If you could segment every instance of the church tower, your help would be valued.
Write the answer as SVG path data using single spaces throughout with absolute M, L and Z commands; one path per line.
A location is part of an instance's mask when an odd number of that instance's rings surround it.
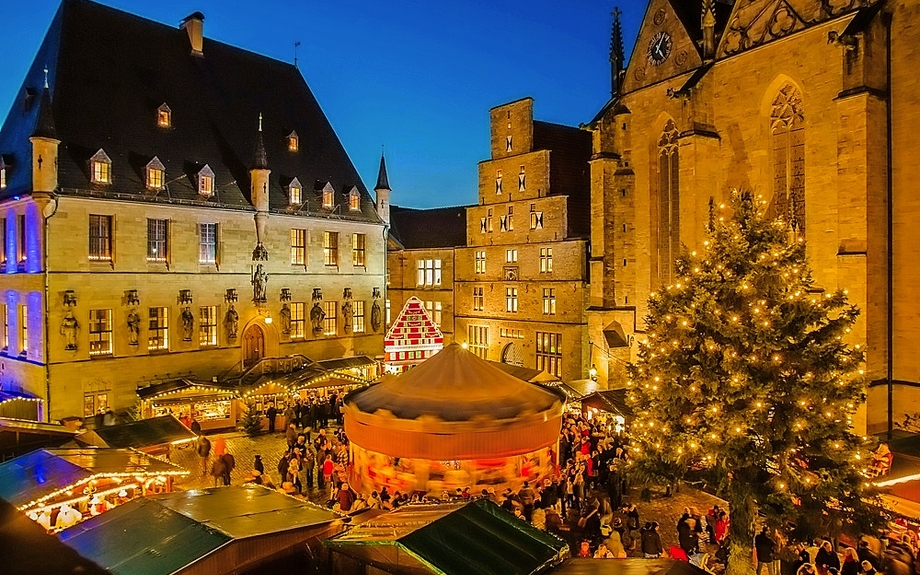
M 376 198 L 376 210 L 379 216 L 388 226 L 390 222 L 390 194 L 391 190 L 389 186 L 385 162 L 385 158 L 382 153 L 377 182 L 375 186 Z

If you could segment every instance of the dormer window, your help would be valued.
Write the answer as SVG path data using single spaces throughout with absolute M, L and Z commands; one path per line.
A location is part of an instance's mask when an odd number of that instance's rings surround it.
M 360 193 L 356 187 L 352 187 L 349 193 L 348 198 L 349 211 L 360 211 Z
M 146 176 L 146 187 L 151 190 L 161 190 L 164 184 L 165 167 L 156 156 L 145 166 Z
M 198 193 L 204 197 L 210 197 L 214 191 L 214 173 L 207 164 L 197 173 Z
M 330 183 L 326 183 L 326 184 L 322 190 L 322 207 L 325 209 L 332 209 L 334 206 L 334 190 Z
M 162 128 L 170 128 L 172 124 L 171 121 L 171 110 L 165 102 L 157 110 L 157 125 Z
M 3 159 L 0 155 L 0 190 L 4 190 L 7 186 L 7 182 L 8 168 Z
M 287 143 L 288 151 L 293 152 L 297 152 L 299 149 L 299 138 L 296 131 L 292 131 L 287 137 Z
M 111 184 L 111 167 L 112 161 L 101 148 L 90 158 L 90 171 L 92 184 Z
M 302 185 L 296 177 L 289 183 L 288 187 L 289 203 L 293 206 L 302 204 Z

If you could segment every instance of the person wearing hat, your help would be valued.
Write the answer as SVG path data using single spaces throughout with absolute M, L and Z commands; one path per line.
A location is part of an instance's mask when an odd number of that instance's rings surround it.
M 262 463 L 261 455 L 257 454 L 253 457 L 255 458 L 253 469 L 261 473 L 265 472 L 263 461 Z

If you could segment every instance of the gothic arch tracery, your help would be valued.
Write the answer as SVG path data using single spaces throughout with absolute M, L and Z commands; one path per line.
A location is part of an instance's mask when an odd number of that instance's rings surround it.
M 669 285 L 673 280 L 673 266 L 679 252 L 680 234 L 679 154 L 678 144 L 679 132 L 675 122 L 669 119 L 665 124 L 657 142 L 658 154 L 658 235 L 658 278 L 660 285 Z
M 800 91 L 793 84 L 786 84 L 777 94 L 773 101 L 770 120 L 773 157 L 774 186 L 773 205 L 777 216 L 782 217 L 798 235 L 805 236 L 805 138 L 803 104 Z

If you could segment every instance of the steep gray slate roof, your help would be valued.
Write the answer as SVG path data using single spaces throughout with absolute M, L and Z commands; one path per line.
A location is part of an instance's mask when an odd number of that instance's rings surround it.
M 285 186 L 296 176 L 303 186 L 304 205 L 299 212 L 322 215 L 330 212 L 321 208 L 321 188 L 329 181 L 336 191 L 334 214 L 351 219 L 379 222 L 374 204 L 344 148 L 299 71 L 292 65 L 210 39 L 204 29 L 203 57 L 193 56 L 186 30 L 161 24 L 86 0 L 63 0 L 0 132 L 0 152 L 10 169 L 7 188 L 0 198 L 17 195 L 31 189 L 30 136 L 36 131 L 46 65 L 53 107 L 53 123 L 60 146 L 59 186 L 64 194 L 115 195 L 145 201 L 178 201 L 249 209 L 249 167 L 261 159 L 256 157 L 259 117 L 261 113 L 265 155 L 270 172 L 269 191 L 272 210 L 288 210 Z M 90 183 L 89 160 L 101 147 L 112 160 L 112 185 L 100 186 Z M 155 193 L 145 189 L 144 166 L 156 156 L 166 168 L 167 189 Z M 195 176 L 206 163 L 214 172 L 215 193 L 208 200 L 198 196 Z M 157 109 L 165 102 L 172 111 L 172 128 L 160 128 L 156 121 Z M 360 213 L 347 210 L 347 194 L 354 185 L 362 195 Z M 299 152 L 288 152 L 286 136 L 295 130 L 299 138 Z
M 391 209 L 391 226 L 389 231 L 390 235 L 406 249 L 417 249 L 448 248 L 466 245 L 466 214 L 467 206 L 421 209 L 405 208 L 393 205 Z

